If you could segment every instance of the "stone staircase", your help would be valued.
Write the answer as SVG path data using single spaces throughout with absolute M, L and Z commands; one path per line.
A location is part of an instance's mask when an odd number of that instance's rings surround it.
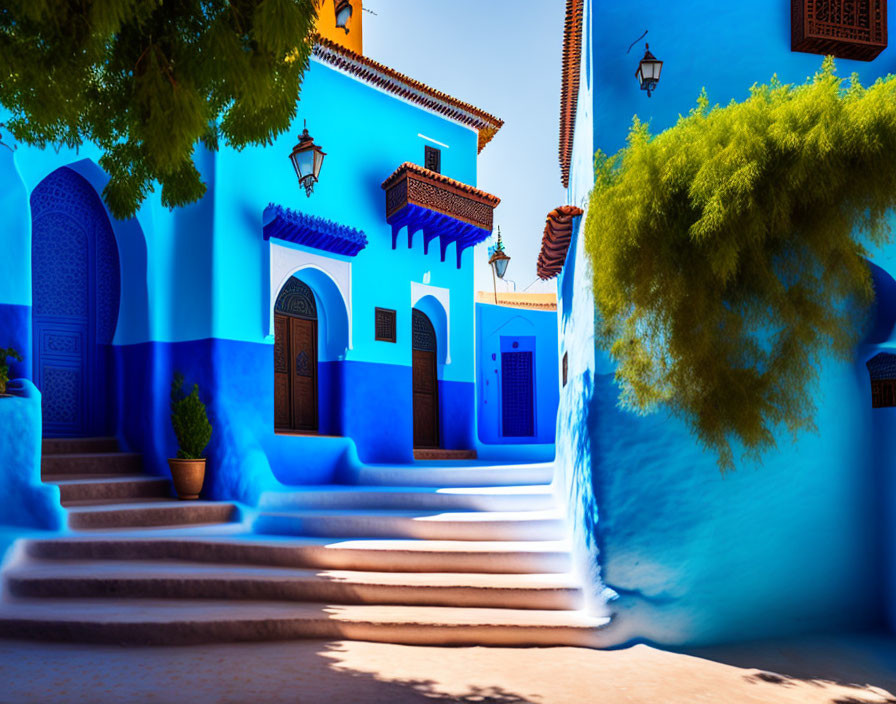
M 116 438 L 60 438 L 43 440 L 41 469 L 42 481 L 59 486 L 62 505 L 67 511 L 69 528 L 74 530 L 107 529 L 219 523 L 231 520 L 236 510 L 232 504 L 212 502 L 181 502 L 174 497 L 170 480 L 164 477 L 149 476 L 143 472 L 141 454 L 120 452 Z
M 234 533 L 233 525 L 181 527 L 175 530 L 88 531 L 53 539 L 24 540 L 17 559 L 3 573 L 4 604 L 0 604 L 0 636 L 57 640 L 168 645 L 228 641 L 250 641 L 307 638 L 353 639 L 412 644 L 467 645 L 571 645 L 599 647 L 605 619 L 591 618 L 581 611 L 584 596 L 571 571 L 570 547 L 550 487 L 552 465 L 451 464 L 361 467 L 349 485 L 311 487 L 263 494 L 252 532 Z

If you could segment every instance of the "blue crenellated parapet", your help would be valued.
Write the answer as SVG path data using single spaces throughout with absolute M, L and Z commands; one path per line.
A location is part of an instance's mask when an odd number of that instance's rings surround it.
M 264 212 L 263 236 L 266 241 L 272 237 L 286 241 L 346 256 L 354 256 L 368 245 L 368 241 L 364 232 L 323 218 L 295 211 L 276 204 L 270 204 Z

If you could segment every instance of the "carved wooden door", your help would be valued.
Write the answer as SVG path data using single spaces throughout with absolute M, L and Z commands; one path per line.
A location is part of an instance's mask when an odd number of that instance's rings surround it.
M 291 412 L 289 345 L 289 318 L 284 315 L 275 314 L 275 351 L 274 355 L 275 377 L 275 428 L 289 429 L 292 427 Z
M 414 436 L 414 448 L 439 448 L 438 382 L 437 377 L 437 349 L 435 331 L 427 316 L 416 309 L 412 313 L 413 330 L 412 341 L 413 424 Z
M 107 400 L 111 394 L 110 347 L 117 322 L 120 292 L 119 258 L 113 232 L 99 196 L 82 177 L 68 168 L 60 168 L 40 183 L 31 196 L 32 221 L 33 367 L 34 380 L 42 395 L 43 434 L 48 437 L 98 435 L 110 432 L 112 410 Z
M 297 279 L 291 278 L 279 295 L 275 308 L 275 334 L 274 357 L 275 387 L 275 427 L 281 429 L 316 431 L 318 427 L 317 325 L 315 298 L 309 287 Z
M 302 430 L 318 430 L 317 410 L 317 386 L 316 321 L 294 318 L 290 318 L 290 346 L 292 410 L 292 428 Z

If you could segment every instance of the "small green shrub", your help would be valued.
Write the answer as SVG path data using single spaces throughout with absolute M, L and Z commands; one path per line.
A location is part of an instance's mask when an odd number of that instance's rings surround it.
M 198 392 L 198 384 L 194 384 L 192 390 L 189 394 L 185 394 L 183 389 L 184 379 L 182 374 L 176 372 L 171 387 L 171 422 L 178 441 L 179 449 L 177 455 L 178 459 L 202 459 L 202 454 L 209 442 L 212 432 L 212 427 L 208 419 L 205 404 L 200 400 Z
M 5 393 L 9 376 L 9 358 L 19 362 L 23 361 L 22 357 L 14 348 L 10 347 L 4 349 L 0 347 L 0 393 Z

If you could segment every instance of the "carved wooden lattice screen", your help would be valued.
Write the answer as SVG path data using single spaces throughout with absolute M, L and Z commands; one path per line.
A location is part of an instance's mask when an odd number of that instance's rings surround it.
M 375 340 L 391 342 L 395 343 L 397 339 L 396 330 L 396 311 L 392 309 L 387 309 L 375 307 Z
M 792 20 L 792 50 L 834 56 L 840 58 L 869 61 L 878 56 L 887 46 L 887 0 L 791 0 Z

